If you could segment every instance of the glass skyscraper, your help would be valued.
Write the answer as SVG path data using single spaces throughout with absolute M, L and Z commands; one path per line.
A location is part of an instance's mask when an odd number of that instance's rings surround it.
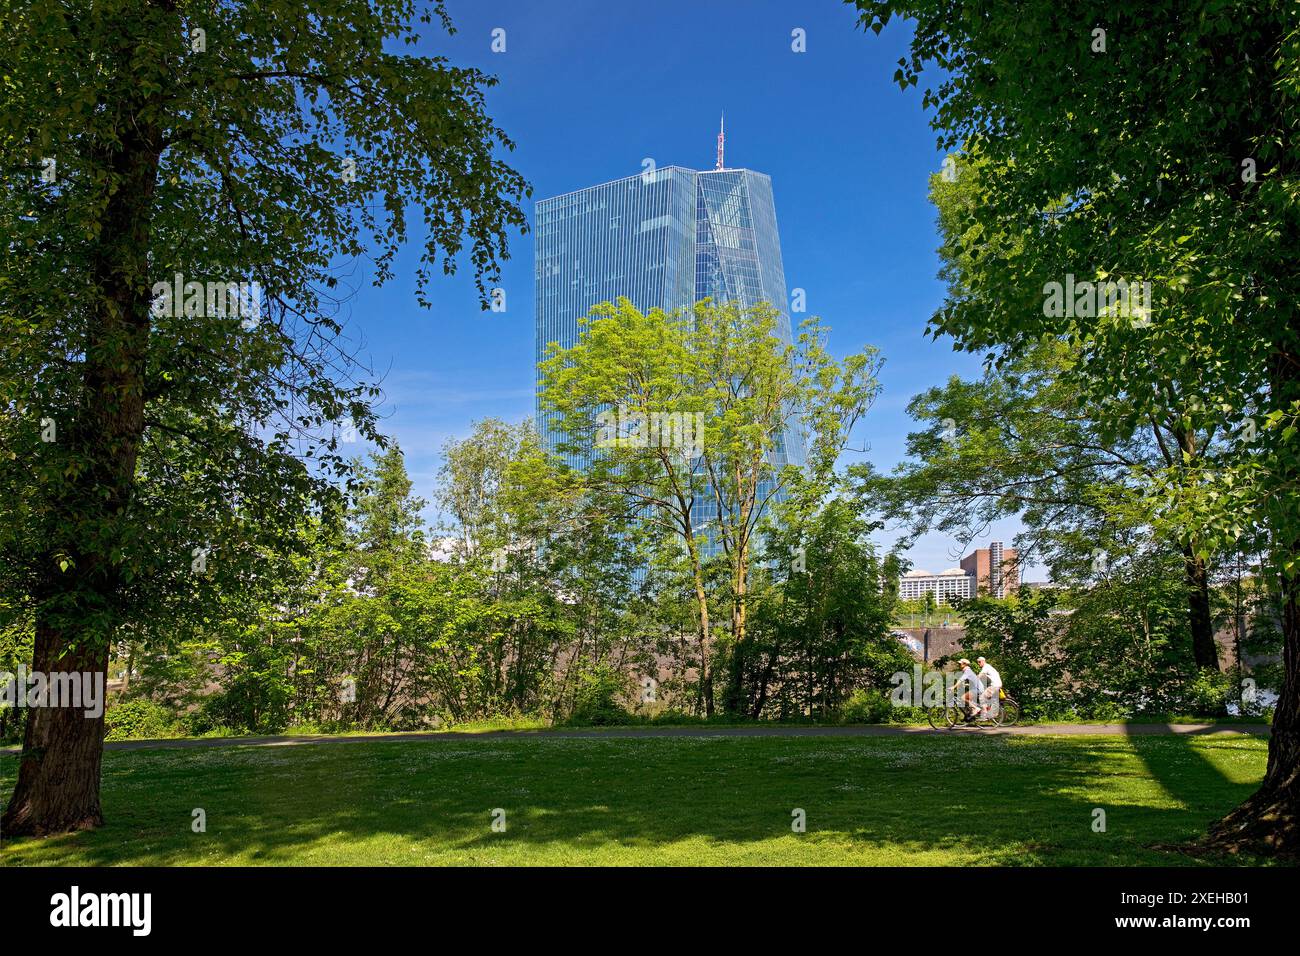
M 578 342 L 579 322 L 594 305 L 626 296 L 642 313 L 656 307 L 668 311 L 688 308 L 703 298 L 749 306 L 766 301 L 778 310 L 778 336 L 791 342 L 791 323 L 770 177 L 751 170 L 726 168 L 702 172 L 672 165 L 536 202 L 535 212 L 536 286 L 536 350 L 539 363 L 551 341 L 567 347 Z M 791 428 L 774 449 L 773 466 L 804 463 L 804 443 L 798 428 Z M 538 426 L 547 448 L 559 441 L 538 400 Z

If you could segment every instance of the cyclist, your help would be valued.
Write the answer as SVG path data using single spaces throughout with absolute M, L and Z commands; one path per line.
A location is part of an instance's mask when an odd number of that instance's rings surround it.
M 1000 695 L 1002 687 L 1002 681 L 1000 673 L 981 655 L 976 661 L 980 668 L 977 677 L 985 686 L 980 698 L 984 705 L 985 716 L 993 713 L 994 706 L 1000 706 Z
M 962 668 L 954 685 L 965 685 L 962 695 L 962 699 L 968 720 L 975 720 L 980 714 L 980 701 L 984 691 L 984 686 L 980 678 L 971 668 L 971 663 L 968 659 L 960 658 L 957 663 Z

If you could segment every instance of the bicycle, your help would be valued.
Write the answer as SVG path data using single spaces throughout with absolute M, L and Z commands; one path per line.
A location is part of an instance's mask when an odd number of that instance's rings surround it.
M 1021 714 L 1020 704 L 1013 698 L 1006 694 L 1005 690 L 1000 690 L 1000 707 L 1003 714 L 1003 718 L 1001 722 L 1001 726 L 1013 726 L 1019 721 Z
M 964 706 L 948 705 L 928 708 L 927 717 L 931 726 L 935 729 L 952 729 L 960 725 L 968 725 L 976 727 L 994 727 L 1011 726 L 1017 723 L 1020 717 L 1020 704 L 1003 691 L 999 692 L 999 707 L 997 713 L 987 715 L 982 712 L 977 716 L 972 718 Z
M 960 708 L 943 706 L 932 706 L 927 709 L 927 718 L 932 728 L 938 730 L 951 729 L 961 717 L 962 712 Z

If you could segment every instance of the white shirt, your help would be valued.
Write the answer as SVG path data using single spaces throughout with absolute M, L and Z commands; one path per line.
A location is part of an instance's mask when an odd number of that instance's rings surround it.
M 987 685 L 992 688 L 1001 688 L 1002 682 L 999 672 L 986 661 L 978 675 L 978 679 L 983 679 L 987 681 Z
M 969 666 L 965 666 L 961 672 L 958 679 L 959 684 L 963 682 L 968 684 L 972 692 L 981 693 L 984 689 L 984 685 L 980 678 Z

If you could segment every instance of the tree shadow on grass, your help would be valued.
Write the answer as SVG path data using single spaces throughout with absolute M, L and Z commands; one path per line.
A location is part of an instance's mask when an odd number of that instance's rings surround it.
M 1184 841 L 1237 802 L 1255 783 L 1227 780 L 1210 761 L 1182 758 L 1187 742 L 1166 738 L 1047 738 L 956 734 L 878 738 L 739 738 L 547 739 L 110 753 L 105 762 L 105 828 L 46 841 L 7 841 L 0 858 L 4 863 L 204 865 L 461 864 L 1101 864 L 1184 863 L 1188 860 L 1148 849 L 1151 843 Z M 1096 807 L 1108 810 L 1107 832 L 1091 828 Z M 204 810 L 207 832 L 193 833 L 193 810 Z M 495 809 L 504 810 L 505 832 L 494 831 Z M 1262 751 L 1254 755 L 1256 781 L 1263 768 Z M 802 810 L 807 832 L 793 832 Z M 14 768 L 2 764 L 7 788 Z
M 1166 725 L 1171 734 L 1159 736 L 1130 736 L 1129 740 L 1153 780 L 1157 782 L 1169 797 L 1190 810 L 1210 804 L 1219 809 L 1214 812 L 1200 814 L 1201 824 L 1186 840 L 1194 841 L 1202 837 L 1209 825 L 1249 797 L 1259 786 L 1262 772 L 1255 772 L 1256 755 L 1262 744 L 1244 743 L 1246 735 L 1225 733 L 1219 728 L 1207 728 L 1173 733 L 1174 725 Z M 1182 845 L 1152 841 L 1152 845 L 1169 851 L 1196 849 L 1189 843 Z

